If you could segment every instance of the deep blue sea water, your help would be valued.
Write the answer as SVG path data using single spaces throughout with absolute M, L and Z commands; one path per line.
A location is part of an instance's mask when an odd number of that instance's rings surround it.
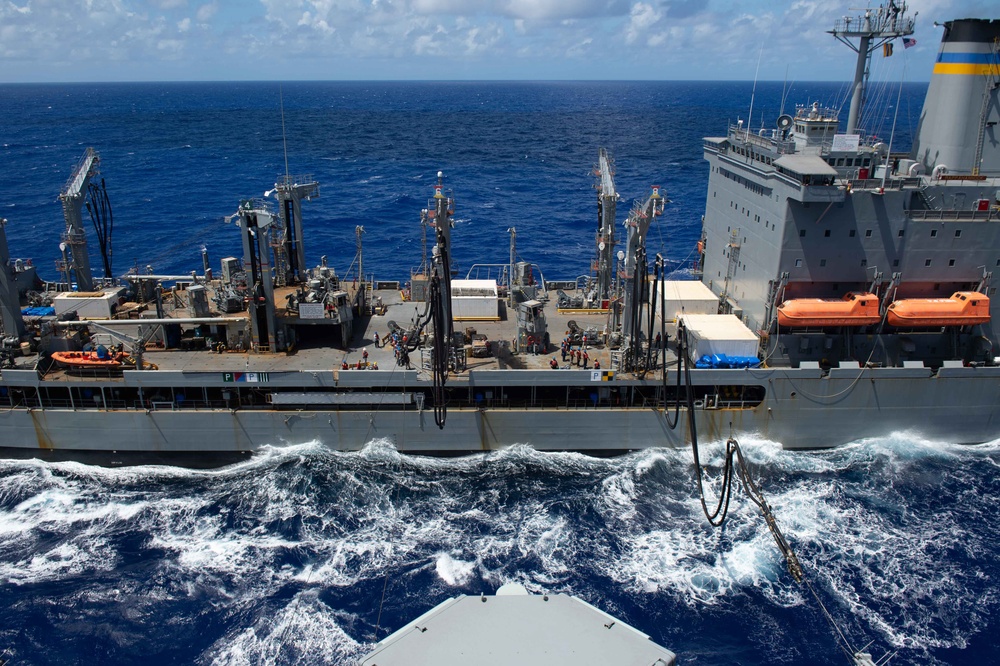
M 291 664 L 351 663 L 389 632 L 453 594 L 491 592 L 505 582 L 519 581 L 535 592 L 571 592 L 628 622 L 694 664 L 846 664 L 812 595 L 791 581 L 758 512 L 741 497 L 722 532 L 709 528 L 698 505 L 689 451 L 657 450 L 606 460 L 518 448 L 484 457 L 442 461 L 401 456 L 377 440 L 360 454 L 330 453 L 321 444 L 275 449 L 243 464 L 211 472 L 149 467 L 110 470 L 70 463 L 0 462 L 0 647 L 15 650 L 15 664 L 115 663 Z M 622 207 L 661 184 L 672 202 L 650 237 L 649 247 L 683 264 L 698 237 L 707 181 L 700 141 L 748 114 L 752 83 L 288 83 L 281 86 L 291 173 L 312 173 L 321 185 L 321 198 L 305 204 L 306 254 L 312 265 L 323 255 L 343 273 L 354 256 L 354 226 L 364 225 L 366 266 L 380 279 L 405 279 L 420 260 L 419 214 L 441 169 L 457 201 L 453 251 L 459 266 L 508 260 L 508 228 L 516 226 L 519 255 L 540 265 L 548 278 L 571 278 L 588 272 L 596 223 L 593 166 L 602 145 L 615 155 Z M 1000 653 L 998 443 L 969 447 L 919 440 L 904 433 L 820 453 L 785 453 L 777 443 L 746 438 L 743 445 L 812 585 L 850 640 L 876 654 L 900 650 L 893 663 L 952 664 L 995 663 Z M 87 145 L 98 150 L 115 215 L 115 272 L 149 264 L 160 274 L 200 270 L 200 248 L 206 245 L 213 260 L 239 254 L 237 230 L 223 221 L 246 196 L 261 196 L 285 170 L 277 83 L 0 85 L 0 209 L 14 257 L 30 257 L 52 278 L 63 222 L 57 194 Z M 900 102 L 892 150 L 906 150 L 916 128 L 925 85 L 908 85 Z M 771 126 L 781 106 L 781 83 L 757 86 L 752 127 Z M 843 103 L 843 85 L 798 83 L 786 103 Z M 886 140 L 891 132 L 895 94 L 873 95 L 878 114 L 865 123 Z M 708 445 L 717 465 L 720 446 Z

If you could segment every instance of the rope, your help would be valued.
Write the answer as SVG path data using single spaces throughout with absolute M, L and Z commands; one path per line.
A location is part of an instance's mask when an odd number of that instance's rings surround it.
M 384 579 L 384 583 L 381 597 L 379 607 L 376 624 L 376 640 L 378 636 L 378 632 L 381 628 L 380 623 L 386 591 L 389 575 L 387 571 Z

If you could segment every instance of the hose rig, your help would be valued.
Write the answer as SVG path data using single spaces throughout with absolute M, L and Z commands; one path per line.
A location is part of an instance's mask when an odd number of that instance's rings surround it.
M 618 255 L 623 262 L 621 272 L 623 287 L 622 299 L 623 305 L 621 321 L 622 345 L 622 369 L 627 372 L 633 372 L 642 368 L 642 305 L 648 301 L 648 265 L 645 245 L 647 233 L 654 218 L 662 215 L 665 203 L 669 202 L 660 192 L 660 186 L 654 185 L 650 194 L 643 203 L 635 203 L 625 223 L 627 231 L 627 249 Z

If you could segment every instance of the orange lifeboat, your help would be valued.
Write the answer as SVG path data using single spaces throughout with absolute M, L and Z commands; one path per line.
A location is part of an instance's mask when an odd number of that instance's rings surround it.
M 64 367 L 78 369 L 118 368 L 122 365 L 123 354 L 110 354 L 101 359 L 96 351 L 83 352 L 68 351 L 64 352 L 52 352 L 51 358 Z
M 778 323 L 783 326 L 793 328 L 800 327 L 862 326 L 879 323 L 880 319 L 878 298 L 870 292 L 849 292 L 839 299 L 804 298 L 785 301 L 777 309 Z
M 990 302 L 988 297 L 978 292 L 955 292 L 950 298 L 921 298 L 897 300 L 888 307 L 887 322 L 894 327 L 925 327 L 974 325 L 990 322 Z

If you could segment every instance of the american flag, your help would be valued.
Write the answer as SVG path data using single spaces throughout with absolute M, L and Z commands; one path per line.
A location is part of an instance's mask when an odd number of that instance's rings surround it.
M 904 48 L 907 49 L 911 47 L 916 45 L 917 41 L 918 40 L 906 37 L 903 37 L 902 40 Z

